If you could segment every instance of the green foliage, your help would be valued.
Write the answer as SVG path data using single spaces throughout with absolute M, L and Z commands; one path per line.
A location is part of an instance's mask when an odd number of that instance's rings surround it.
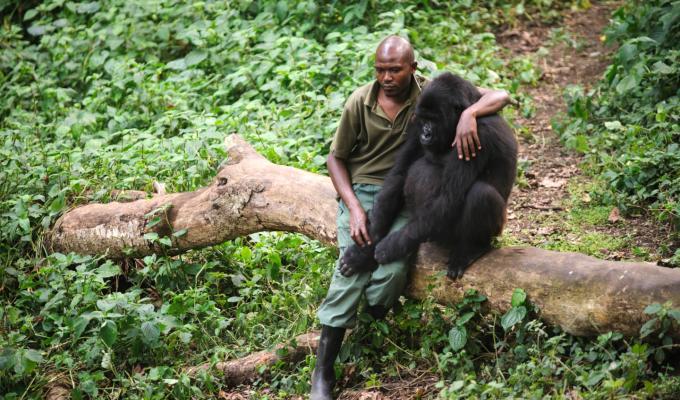
M 650 305 L 644 310 L 645 314 L 651 315 L 653 317 L 645 323 L 640 330 L 640 337 L 654 339 L 662 344 L 654 350 L 654 354 L 655 360 L 661 364 L 666 358 L 666 354 L 673 348 L 673 339 L 670 333 L 676 332 L 680 324 L 680 309 L 672 309 L 672 303 L 668 302 L 663 305 L 656 303 Z
M 594 339 L 573 337 L 530 317 L 518 318 L 504 328 L 502 321 L 522 307 L 527 311 L 533 308 L 522 289 L 515 289 L 509 301 L 511 306 L 506 315 L 486 315 L 481 309 L 486 298 L 470 291 L 460 302 L 452 307 L 441 307 L 429 299 L 422 301 L 405 301 L 393 318 L 378 324 L 366 316 L 360 316 L 364 323 L 354 330 L 341 352 L 341 357 L 349 366 L 348 385 L 381 387 L 393 381 L 435 372 L 439 378 L 436 388 L 439 398 L 565 398 L 577 396 L 587 398 L 673 398 L 680 381 L 667 363 L 656 355 L 660 352 L 677 353 L 677 347 L 668 338 L 666 344 L 636 340 L 628 343 L 620 333 L 606 333 Z M 673 319 L 671 305 L 653 305 L 647 311 L 658 318 L 652 325 L 663 319 Z M 302 368 L 298 379 L 307 380 L 309 368 Z M 427 334 L 423 335 L 423 326 L 427 327 Z
M 607 40 L 620 46 L 598 87 L 586 95 L 581 88 L 570 88 L 566 94 L 569 107 L 567 121 L 556 126 L 567 144 L 586 154 L 594 172 L 600 175 L 605 182 L 600 194 L 605 202 L 617 204 L 623 212 L 639 207 L 649 208 L 662 220 L 671 221 L 677 230 L 680 225 L 680 150 L 677 145 L 680 140 L 680 74 L 677 43 L 680 38 L 680 3 L 669 0 L 657 0 L 646 2 L 631 1 L 615 12 L 613 23 L 606 32 Z
M 496 15 L 495 21 L 500 24 L 508 24 L 515 25 L 521 20 L 526 20 L 538 23 L 548 23 L 558 21 L 561 17 L 561 12 L 567 9 L 588 9 L 591 5 L 590 0 L 513 0 L 509 1 L 505 0 L 490 0 L 484 2 L 484 6 L 492 13 Z
M 429 76 L 441 69 L 460 73 L 480 86 L 506 88 L 530 110 L 530 101 L 516 93 L 521 86 L 535 83 L 539 74 L 529 58 L 502 61 L 489 26 L 511 23 L 523 15 L 554 16 L 563 5 L 584 5 L 577 1 L 445 2 L 390 0 L 350 2 L 274 1 L 195 2 L 63 1 L 0 1 L 0 85 L 4 97 L 0 103 L 0 392 L 5 399 L 42 398 L 49 380 L 61 374 L 74 383 L 72 398 L 181 399 L 215 397 L 223 387 L 219 375 L 210 370 L 189 378 L 185 367 L 231 359 L 284 342 L 314 326 L 316 308 L 326 292 L 335 252 L 299 235 L 272 233 L 255 235 L 179 256 L 168 257 L 163 250 L 187 230 L 160 235 L 152 229 L 165 224 L 168 207 L 160 207 L 146 215 L 147 239 L 159 254 L 116 262 L 73 254 L 45 254 L 44 235 L 61 213 L 84 202 L 109 202 L 111 189 L 151 190 L 153 180 L 164 182 L 169 192 L 194 190 L 208 183 L 225 157 L 223 137 L 236 131 L 272 161 L 320 172 L 344 101 L 354 88 L 372 79 L 371 56 L 378 39 L 393 33 L 408 35 L 415 44 L 422 73 Z M 603 366 L 621 358 L 621 371 L 630 371 L 630 391 L 639 390 L 639 379 L 651 379 L 670 392 L 678 384 L 643 368 L 649 352 L 658 349 L 652 340 L 638 354 L 608 347 L 601 351 L 590 342 L 546 332 L 540 323 L 516 317 L 501 331 L 498 318 L 481 314 L 484 297 L 470 292 L 457 306 L 443 308 L 430 301 L 405 303 L 394 321 L 363 321 L 342 355 L 361 367 L 355 380 L 364 386 L 379 387 L 383 380 L 421 369 L 438 374 L 443 397 L 457 388 L 473 397 L 488 397 L 500 392 L 512 398 L 564 391 L 567 386 L 585 387 L 575 376 L 589 377 L 588 367 L 604 371 L 590 380 L 596 393 L 619 393 L 621 372 Z M 252 398 L 289 397 L 306 393 L 313 360 L 311 356 L 296 366 L 278 364 L 254 385 Z M 570 359 L 578 345 L 602 358 L 601 364 Z M 662 333 L 670 310 L 647 328 Z M 570 364 L 574 374 L 550 372 L 559 362 Z M 513 310 L 528 306 L 523 299 L 513 299 Z M 562 352 L 545 355 L 559 345 Z
M 501 317 L 501 325 L 505 331 L 509 331 L 514 326 L 523 321 L 527 315 L 527 307 L 525 306 L 526 300 L 526 293 L 521 289 L 515 289 L 512 296 L 511 303 L 511 308 Z

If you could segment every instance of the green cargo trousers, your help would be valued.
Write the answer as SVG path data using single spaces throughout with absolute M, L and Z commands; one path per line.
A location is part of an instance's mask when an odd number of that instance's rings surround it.
M 343 276 L 338 270 L 338 266 L 346 248 L 354 243 L 350 235 L 349 209 L 340 199 L 337 217 L 337 229 L 339 257 L 335 267 L 327 295 L 317 312 L 321 324 L 341 328 L 351 328 L 355 326 L 357 311 L 362 296 L 365 292 L 367 304 L 373 306 L 380 305 L 389 308 L 395 303 L 401 294 L 407 282 L 408 268 L 406 259 L 379 266 L 375 271 L 358 273 L 348 277 Z M 364 210 L 368 213 L 372 209 L 376 195 L 380 190 L 380 186 L 368 184 L 354 184 L 353 189 Z M 403 210 L 395 220 L 390 231 L 398 230 L 406 224 L 409 215 Z

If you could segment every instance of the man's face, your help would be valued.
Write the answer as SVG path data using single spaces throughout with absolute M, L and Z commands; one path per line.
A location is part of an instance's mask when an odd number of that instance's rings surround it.
M 402 55 L 392 51 L 380 52 L 376 53 L 375 70 L 376 78 L 387 97 L 394 97 L 398 98 L 406 96 L 410 88 L 410 80 L 412 75 L 415 71 L 415 62 L 411 64 Z

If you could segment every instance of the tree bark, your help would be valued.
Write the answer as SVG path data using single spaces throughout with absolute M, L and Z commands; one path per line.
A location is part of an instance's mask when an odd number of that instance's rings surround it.
M 427 295 L 428 286 L 432 285 L 432 294 L 438 303 L 455 304 L 461 300 L 466 290 L 474 289 L 487 296 L 490 309 L 502 312 L 510 308 L 510 299 L 515 288 L 522 288 L 528 294 L 528 300 L 539 308 L 541 318 L 549 324 L 560 326 L 564 331 L 577 336 L 592 336 L 611 331 L 620 332 L 628 336 L 637 336 L 642 325 L 651 317 L 642 312 L 648 304 L 671 301 L 677 307 L 680 303 L 680 270 L 655 266 L 654 264 L 641 262 L 616 262 L 597 259 L 583 254 L 551 251 L 534 248 L 511 247 L 494 250 L 478 260 L 466 271 L 462 279 L 455 281 L 441 278 L 431 281 L 438 271 L 445 271 L 447 258 L 446 251 L 426 242 L 420 247 L 416 262 L 417 267 L 411 279 L 409 294 L 416 299 Z M 672 336 L 680 337 L 680 331 L 676 324 Z
M 90 204 L 70 210 L 59 219 L 48 236 L 48 244 L 53 251 L 98 255 L 104 254 L 111 258 L 138 257 L 161 251 L 171 254 L 216 244 L 254 232 L 275 230 L 301 233 L 330 245 L 335 244 L 336 195 L 329 178 L 294 168 L 272 164 L 257 153 L 240 137 L 233 135 L 226 139 L 229 158 L 210 185 L 194 192 L 160 195 L 128 203 Z M 409 295 L 419 298 L 427 295 L 429 285 L 433 286 L 432 293 L 439 303 L 450 304 L 460 301 L 466 289 L 473 288 L 487 296 L 491 310 L 503 312 L 509 308 L 512 291 L 516 288 L 525 289 L 532 303 L 538 306 L 545 321 L 575 335 L 586 336 L 612 331 L 634 336 L 649 317 L 642 312 L 650 303 L 672 301 L 675 306 L 680 306 L 680 270 L 665 268 L 642 262 L 611 262 L 573 253 L 562 253 L 531 248 L 506 248 L 492 251 L 469 268 L 462 280 L 453 282 L 440 275 L 445 269 L 445 254 L 433 245 L 424 244 L 419 251 L 409 291 Z M 163 247 L 144 238 L 147 232 L 155 232 L 172 240 L 172 246 Z M 149 223 L 155 215 L 162 215 L 162 222 L 150 227 Z M 184 230 L 186 234 L 176 237 L 171 233 Z M 675 329 L 671 334 L 680 338 L 679 330 Z
M 299 232 L 330 245 L 335 243 L 335 230 L 334 217 L 336 212 L 335 191 L 328 177 L 289 167 L 275 165 L 269 162 L 237 135 L 227 137 L 228 160 L 210 185 L 194 192 L 158 195 L 153 198 L 124 203 L 90 204 L 68 211 L 56 223 L 48 237 L 48 244 L 54 251 L 96 255 L 106 254 L 109 258 L 139 257 L 163 251 L 173 254 L 221 243 L 237 237 L 260 231 L 280 231 Z M 172 240 L 172 246 L 165 248 L 144 238 L 145 233 L 155 232 Z M 151 227 L 146 227 L 154 216 L 162 216 L 162 222 Z M 186 234 L 176 238 L 171 234 L 186 229 Z M 163 210 L 151 216 L 153 210 Z

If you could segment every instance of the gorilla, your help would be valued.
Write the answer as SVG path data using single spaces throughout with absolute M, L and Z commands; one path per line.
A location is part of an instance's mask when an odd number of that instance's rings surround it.
M 506 204 L 515 180 L 518 146 L 514 133 L 502 117 L 496 114 L 477 118 L 477 130 L 482 149 L 469 161 L 464 161 L 452 154 L 452 145 L 461 113 L 482 96 L 475 86 L 452 73 L 444 73 L 433 80 L 422 92 L 417 103 L 414 115 L 407 129 L 407 139 L 398 152 L 395 164 L 387 175 L 369 217 L 369 234 L 373 244 L 360 247 L 355 244 L 345 251 L 339 268 L 342 275 L 349 276 L 357 272 L 374 270 L 379 265 L 403 258 L 416 250 L 421 242 L 433 241 L 450 250 L 447 275 L 451 279 L 460 278 L 468 266 L 491 249 L 491 239 L 501 233 L 506 217 Z M 403 228 L 387 235 L 395 218 L 404 206 L 410 213 L 409 220 Z

